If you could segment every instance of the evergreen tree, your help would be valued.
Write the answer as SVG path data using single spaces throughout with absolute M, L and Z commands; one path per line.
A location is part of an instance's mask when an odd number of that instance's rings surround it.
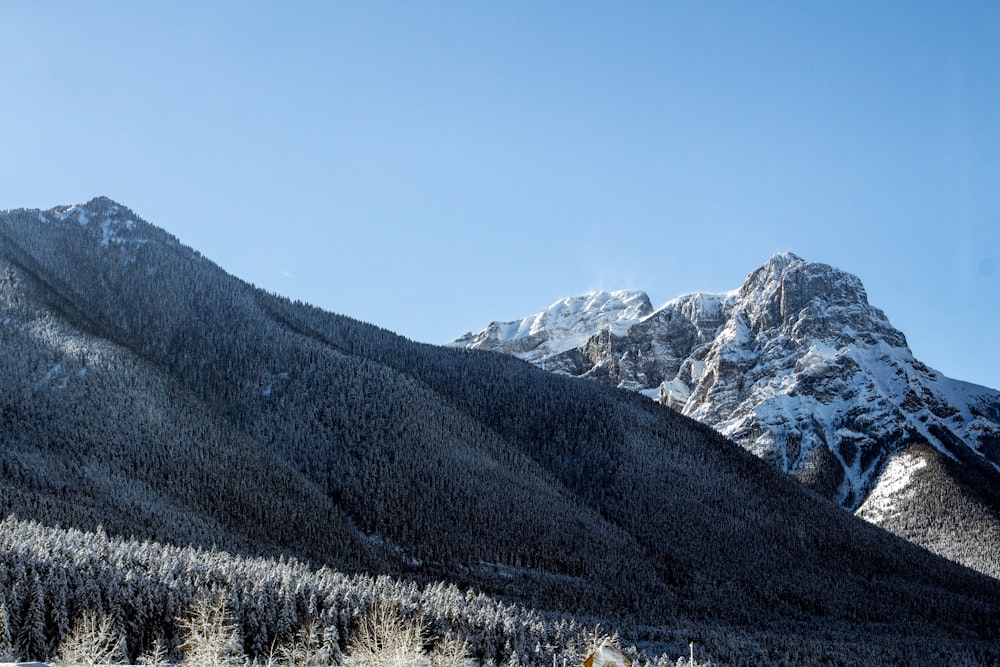
M 46 608 L 45 591 L 38 574 L 36 572 L 32 578 L 27 598 L 27 606 L 17 640 L 19 654 L 30 659 L 44 660 L 48 657 L 49 653 L 46 637 Z
M 16 656 L 14 652 L 9 616 L 6 603 L 1 591 L 0 594 L 0 662 L 12 662 L 16 660 Z

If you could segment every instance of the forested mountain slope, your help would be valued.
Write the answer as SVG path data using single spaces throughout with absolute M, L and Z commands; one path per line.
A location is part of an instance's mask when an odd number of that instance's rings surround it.
M 990 656 L 1000 624 L 1000 583 L 929 554 L 851 516 L 697 422 L 633 393 L 546 373 L 509 356 L 417 344 L 366 324 L 262 292 L 232 276 L 122 206 L 102 197 L 82 206 L 0 213 L 0 474 L 0 511 L 20 518 L 176 544 L 212 546 L 247 555 L 289 555 L 338 568 L 473 585 L 524 604 L 651 626 L 684 622 L 739 635 L 765 627 L 783 637 L 830 635 L 893 647 L 932 637 Z
M 638 391 L 711 426 L 778 468 L 854 512 L 873 494 L 898 508 L 893 514 L 863 510 L 861 515 L 907 538 L 1000 578 L 1000 392 L 948 378 L 914 358 L 903 333 L 893 327 L 883 312 L 870 304 L 860 279 L 848 272 L 781 252 L 750 273 L 741 288 L 724 294 L 693 293 L 676 298 L 655 310 L 643 292 L 604 292 L 560 300 L 541 312 L 518 321 L 492 324 L 478 334 L 466 334 L 452 345 L 505 352 L 552 371 Z M 896 454 L 913 449 L 923 468 L 938 470 L 937 475 L 922 474 L 921 494 L 913 494 L 909 476 L 892 475 Z M 979 529 L 957 531 L 955 518 L 972 509 Z M 945 491 L 947 486 L 962 486 L 962 503 L 956 494 Z M 918 515 L 933 528 L 916 529 Z M 914 513 L 913 522 L 901 514 Z

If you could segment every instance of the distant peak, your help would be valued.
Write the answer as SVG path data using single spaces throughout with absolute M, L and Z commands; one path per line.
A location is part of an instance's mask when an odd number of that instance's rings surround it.
M 94 237 L 98 239 L 101 245 L 106 248 L 112 245 L 120 245 L 126 242 L 143 243 L 145 239 L 136 238 L 134 230 L 141 224 L 148 234 L 148 226 L 130 209 L 105 196 L 98 196 L 83 204 L 54 207 L 45 213 L 52 218 L 64 223 L 71 222 L 76 223 L 89 230 Z
M 121 204 L 113 200 L 106 196 L 101 195 L 93 198 L 84 205 L 86 207 L 99 207 L 116 206 L 124 208 Z
M 595 314 L 617 312 L 621 312 L 621 317 L 637 319 L 648 314 L 653 310 L 648 296 L 645 292 L 637 290 L 618 290 L 612 291 L 598 290 L 558 300 L 533 317 L 565 317 L 570 314 L 576 315 L 583 314 Z
M 616 290 L 610 291 L 602 290 L 598 290 L 578 297 L 587 300 L 588 303 L 595 304 L 593 303 L 602 304 L 609 301 L 614 302 L 628 303 L 639 302 L 648 302 L 648 296 L 644 291 L 638 290 Z
M 866 291 L 860 279 L 851 273 L 827 264 L 806 261 L 788 251 L 775 255 L 764 265 L 752 271 L 739 291 L 739 300 L 744 304 L 750 320 L 759 328 L 780 330 L 796 339 L 839 340 L 843 337 L 843 326 L 846 321 L 854 331 L 876 333 L 881 339 L 899 347 L 906 347 L 905 338 L 902 333 L 892 327 L 883 313 L 869 303 Z
M 103 217 L 115 216 L 127 219 L 137 219 L 138 217 L 131 209 L 105 196 L 99 196 L 92 199 L 81 207 Z
M 784 267 L 797 263 L 808 263 L 799 256 L 789 251 L 783 251 L 774 254 L 767 263 L 769 265 Z
M 98 196 L 82 204 L 65 205 L 55 207 L 49 211 L 62 217 L 73 215 L 77 215 L 81 212 L 86 212 L 88 216 L 119 216 L 133 219 L 137 218 L 136 214 L 127 207 L 105 196 Z
M 839 276 L 855 282 L 860 286 L 860 281 L 856 276 L 830 265 L 819 262 L 810 262 L 791 252 L 784 251 L 774 254 L 767 262 L 750 273 L 744 286 L 763 282 L 782 281 L 791 274 L 808 275 Z

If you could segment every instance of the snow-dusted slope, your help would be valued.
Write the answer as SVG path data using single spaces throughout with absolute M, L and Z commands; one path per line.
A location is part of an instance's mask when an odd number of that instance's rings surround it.
M 853 511 L 867 498 L 894 453 L 915 442 L 926 441 L 952 460 L 997 468 L 1000 461 L 1000 392 L 947 378 L 913 358 L 903 334 L 891 325 L 882 311 L 870 305 L 860 280 L 849 273 L 782 252 L 751 273 L 739 290 L 723 294 L 692 294 L 679 297 L 650 313 L 644 293 L 603 293 L 563 300 L 538 315 L 513 323 L 494 323 L 478 335 L 467 334 L 452 344 L 510 353 L 554 371 L 591 378 L 644 393 L 714 428 Z
M 38 213 L 39 221 L 46 224 L 56 221 L 63 222 L 68 221 L 80 223 L 94 238 L 100 239 L 100 246 L 105 250 L 115 248 L 120 250 L 123 263 L 132 263 L 139 248 L 151 240 L 143 235 L 148 229 L 149 225 L 141 220 L 129 209 L 105 197 L 99 197 L 84 205 L 62 206 Z
M 935 553 L 1000 579 L 1000 522 L 997 515 L 1000 507 L 1000 490 L 996 483 L 996 477 L 974 467 L 958 463 L 925 443 L 917 443 L 892 454 L 868 497 L 856 512 L 857 516 L 922 546 Z

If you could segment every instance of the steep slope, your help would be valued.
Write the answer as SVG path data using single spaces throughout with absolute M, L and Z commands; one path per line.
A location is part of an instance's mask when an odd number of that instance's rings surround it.
M 692 294 L 677 298 L 651 313 L 635 312 L 634 318 L 618 317 L 612 327 L 585 310 L 552 328 L 550 312 L 563 302 L 518 323 L 491 325 L 479 335 L 467 334 L 452 345 L 505 352 L 529 360 L 548 370 L 595 379 L 607 384 L 636 390 L 707 424 L 824 495 L 854 511 L 868 497 L 893 454 L 914 444 L 927 442 L 965 472 L 982 481 L 970 489 L 990 525 L 1000 528 L 1000 508 L 989 491 L 1000 479 L 1000 392 L 947 378 L 914 359 L 903 334 L 891 326 L 883 312 L 871 306 L 858 277 L 784 252 L 750 274 L 741 289 L 725 294 Z M 605 297 L 594 295 L 576 302 L 601 303 Z M 977 566 L 996 574 L 996 567 L 977 560 Z M 643 293 L 633 293 L 632 299 L 643 302 Z
M 629 538 L 563 493 L 547 471 L 408 376 L 362 356 L 347 355 L 271 319 L 266 310 L 278 301 L 245 285 L 111 201 L 96 200 L 87 206 L 41 214 L 15 211 L 4 224 L 4 274 L 6 385 L 14 388 L 4 404 L 4 464 L 15 481 L 2 489 L 11 509 L 41 505 L 52 512 L 27 516 L 103 526 L 127 535 L 138 525 L 151 537 L 275 553 L 287 549 L 336 565 L 404 569 L 429 555 L 444 563 L 524 559 L 565 575 L 562 548 L 587 527 L 594 539 L 581 547 L 581 557 L 598 565 L 616 557 L 628 562 Z M 539 502 L 566 520 L 557 526 L 532 510 Z M 545 536 L 520 551 L 513 543 L 519 533 Z M 163 513 L 161 505 L 180 512 L 192 528 Z M 375 560 L 351 561 L 371 550 Z
M 844 513 L 706 427 L 641 397 L 549 373 L 507 356 L 416 344 L 381 329 L 255 290 L 111 200 L 101 198 L 79 207 L 0 213 L 0 386 L 7 388 L 0 398 L 0 511 L 44 522 L 183 544 L 214 545 L 241 553 L 286 554 L 337 567 L 470 584 L 531 605 L 650 625 L 684 623 L 730 637 L 766 626 L 778 636 L 865 638 L 887 648 L 907 643 L 912 632 L 990 654 L 1000 618 L 1000 583 L 941 560 Z M 642 299 L 623 294 L 605 310 L 605 321 L 618 322 L 629 309 L 643 310 Z
M 860 517 L 943 556 L 1000 579 L 1000 490 L 994 477 L 973 466 L 963 465 L 923 442 L 906 447 L 892 455 L 872 491 L 855 513 Z

